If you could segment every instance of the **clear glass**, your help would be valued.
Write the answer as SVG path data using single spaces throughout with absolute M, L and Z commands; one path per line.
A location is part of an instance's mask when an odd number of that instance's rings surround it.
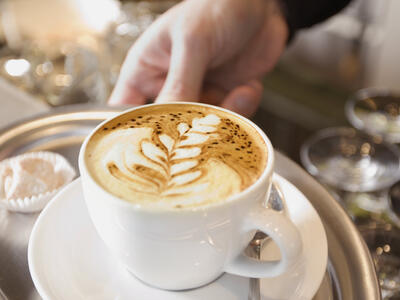
M 353 192 L 363 192 L 374 191 L 390 187 L 394 183 L 399 179 L 400 171 L 400 154 L 398 149 L 394 146 L 386 143 L 381 140 L 369 136 L 352 128 L 341 127 L 339 128 L 330 128 L 324 129 L 316 133 L 302 145 L 300 153 L 301 160 L 306 169 L 320 180 L 325 183 L 341 190 Z
M 384 213 L 388 209 L 387 194 L 386 190 L 382 191 L 370 192 L 367 193 L 363 192 L 347 192 L 343 194 L 343 200 L 346 204 L 346 206 L 349 210 L 356 209 L 366 212 Z
M 91 102 L 106 103 L 111 91 L 117 80 L 121 66 L 129 49 L 142 32 L 161 14 L 179 1 L 127 1 L 120 3 L 105 0 L 94 3 L 99 6 L 99 12 L 94 14 L 86 11 L 87 6 L 78 1 L 59 1 L 53 6 L 54 14 L 50 15 L 43 12 L 44 1 L 26 1 L 0 0 L 0 75 L 21 89 L 55 106 L 80 102 Z M 107 7 L 107 16 L 101 17 L 101 12 Z
M 389 207 L 387 197 L 387 189 L 378 191 L 365 193 L 343 192 L 342 196 L 343 206 L 346 211 L 352 219 L 354 223 L 358 226 L 363 226 L 372 222 L 378 222 L 395 224 L 392 221 L 392 214 Z
M 359 90 L 346 104 L 345 110 L 347 118 L 354 127 L 370 134 L 380 136 L 389 143 L 400 143 L 400 95 L 388 90 L 373 88 Z
M 396 299 L 400 299 L 400 229 L 397 228 L 389 224 L 375 224 L 373 223 L 366 227 L 359 229 L 367 244 L 374 262 L 379 281 L 381 288 L 382 296 L 383 300 Z
M 8 48 L 1 52 L 0 59 L 0 75 L 7 80 L 23 90 L 45 101 L 54 106 L 82 102 L 97 102 L 104 103 L 108 97 L 110 89 L 103 66 L 98 55 L 91 49 L 83 45 L 75 44 L 66 44 L 60 49 L 53 49 L 49 52 L 37 47 L 31 41 L 26 41 L 25 46 L 21 50 Z

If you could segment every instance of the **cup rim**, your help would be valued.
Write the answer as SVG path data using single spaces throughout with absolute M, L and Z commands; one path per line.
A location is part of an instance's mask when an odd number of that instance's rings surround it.
M 103 121 L 95 127 L 85 139 L 80 148 L 78 164 L 80 173 L 85 175 L 86 178 L 90 180 L 91 184 L 104 193 L 115 203 L 134 210 L 152 212 L 177 212 L 181 213 L 186 211 L 204 211 L 235 203 L 247 198 L 246 195 L 257 189 L 261 186 L 267 184 L 267 179 L 272 176 L 274 165 L 274 150 L 272 144 L 267 136 L 261 128 L 250 120 L 230 110 L 220 107 L 208 104 L 196 102 L 174 101 L 175 102 L 158 103 L 154 103 L 136 106 L 121 112 L 114 116 Z M 86 164 L 85 155 L 88 143 L 94 134 L 98 132 L 99 129 L 109 122 L 118 118 L 123 115 L 139 109 L 151 106 L 175 105 L 178 104 L 184 104 L 208 107 L 231 114 L 252 126 L 263 139 L 267 149 L 267 159 L 265 168 L 257 180 L 251 185 L 239 193 L 232 195 L 223 201 L 219 201 L 205 206 L 187 207 L 176 208 L 170 207 L 163 207 L 142 205 L 125 200 L 113 194 L 100 185 L 92 176 Z

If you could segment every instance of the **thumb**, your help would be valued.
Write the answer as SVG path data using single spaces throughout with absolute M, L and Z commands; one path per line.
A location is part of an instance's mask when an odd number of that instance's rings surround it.
M 207 61 L 204 49 L 198 45 L 195 47 L 186 43 L 173 41 L 168 72 L 165 82 L 155 102 L 187 101 L 199 101 L 202 84 L 207 65 Z

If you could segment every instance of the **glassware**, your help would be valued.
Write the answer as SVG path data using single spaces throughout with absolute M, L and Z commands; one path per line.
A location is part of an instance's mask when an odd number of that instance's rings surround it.
M 102 103 L 106 102 L 111 89 L 107 81 L 106 74 L 100 61 L 101 58 L 90 48 L 78 44 L 74 44 L 63 48 L 53 57 L 47 57 L 36 64 L 33 76 L 37 86 L 41 87 L 41 93 L 45 95 L 46 101 L 52 105 L 59 105 L 83 102 L 95 102 Z
M 330 192 L 334 191 L 337 199 L 353 220 L 360 230 L 369 248 L 374 261 L 384 300 L 400 299 L 400 184 L 399 180 L 400 164 L 400 155 L 399 148 L 392 143 L 400 143 L 400 96 L 386 90 L 368 88 L 359 91 L 346 102 L 345 111 L 349 122 L 356 128 L 330 128 L 319 131 L 306 141 L 301 148 L 300 155 L 302 163 L 309 172 L 328 186 Z
M 108 96 L 111 88 L 107 80 L 106 73 L 100 61 L 100 57 L 90 48 L 79 44 L 66 44 L 60 49 L 52 49 L 48 52 L 37 47 L 32 43 L 26 41 L 26 45 L 21 50 L 9 49 L 8 53 L 5 50 L 0 58 L 0 75 L 21 89 L 41 99 L 54 106 L 82 102 L 95 102 L 104 103 Z
M 36 5 L 27 0 L 21 1 L 4 0 L 0 2 L 0 25 L 8 24 L 5 28 L 0 28 L 0 33 L 4 32 L 4 39 L 8 43 L 5 48 L 0 39 L 0 75 L 21 89 L 32 95 L 45 101 L 53 106 L 82 102 L 106 102 L 113 86 L 116 82 L 123 61 L 129 49 L 142 32 L 160 15 L 179 1 L 153 1 L 125 2 L 121 3 L 111 0 L 104 0 L 91 3 L 86 3 L 79 1 L 69 3 L 62 1 L 52 7 L 53 15 L 45 14 L 41 8 L 45 6 L 47 0 L 39 1 Z M 55 23 L 54 20 L 58 20 L 57 26 L 41 26 Z M 94 4 L 98 8 L 95 13 L 91 8 Z
M 400 95 L 384 89 L 370 88 L 359 90 L 346 104 L 345 111 L 348 119 L 353 126 L 358 129 L 373 135 L 381 136 L 385 141 L 392 143 L 400 143 Z
M 0 75 L 24 91 L 55 106 L 80 102 L 106 102 L 111 90 L 109 75 L 111 69 L 109 65 L 109 58 L 113 54 L 107 52 L 103 46 L 104 30 L 115 18 L 120 13 L 118 2 L 113 0 L 101 0 L 94 3 L 63 1 L 59 1 L 51 7 L 51 14 L 45 13 L 43 9 L 48 6 L 47 0 L 35 1 L 18 1 L 6 0 L 0 3 L 0 14 L 4 28 L 4 36 L 8 46 L 6 50 L 0 53 Z
M 390 187 L 394 183 L 400 178 L 400 151 L 394 146 L 386 143 L 379 139 L 371 137 L 352 128 L 340 127 L 338 128 L 330 128 L 324 129 L 316 133 L 303 144 L 300 151 L 300 157 L 303 164 L 310 173 L 325 183 L 341 190 L 352 192 L 363 192 L 374 191 Z
M 373 223 L 368 226 L 359 229 L 367 244 L 374 262 L 379 281 L 381 288 L 382 296 L 383 300 L 389 300 L 400 299 L 400 229 L 397 228 L 389 224 L 380 224 Z
M 383 222 L 392 223 L 392 218 L 387 199 L 387 189 L 371 192 L 342 192 L 341 199 L 342 204 L 344 208 L 349 215 L 357 226 L 362 226 L 366 224 L 377 222 Z

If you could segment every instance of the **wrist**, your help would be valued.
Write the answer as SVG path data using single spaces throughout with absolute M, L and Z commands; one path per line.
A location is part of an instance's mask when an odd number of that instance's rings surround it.
M 288 29 L 288 36 L 287 43 L 289 44 L 292 40 L 295 34 L 296 30 L 296 29 L 290 17 L 289 9 L 287 0 L 271 0 L 275 2 L 276 2 L 277 9 L 278 9 L 286 24 Z

